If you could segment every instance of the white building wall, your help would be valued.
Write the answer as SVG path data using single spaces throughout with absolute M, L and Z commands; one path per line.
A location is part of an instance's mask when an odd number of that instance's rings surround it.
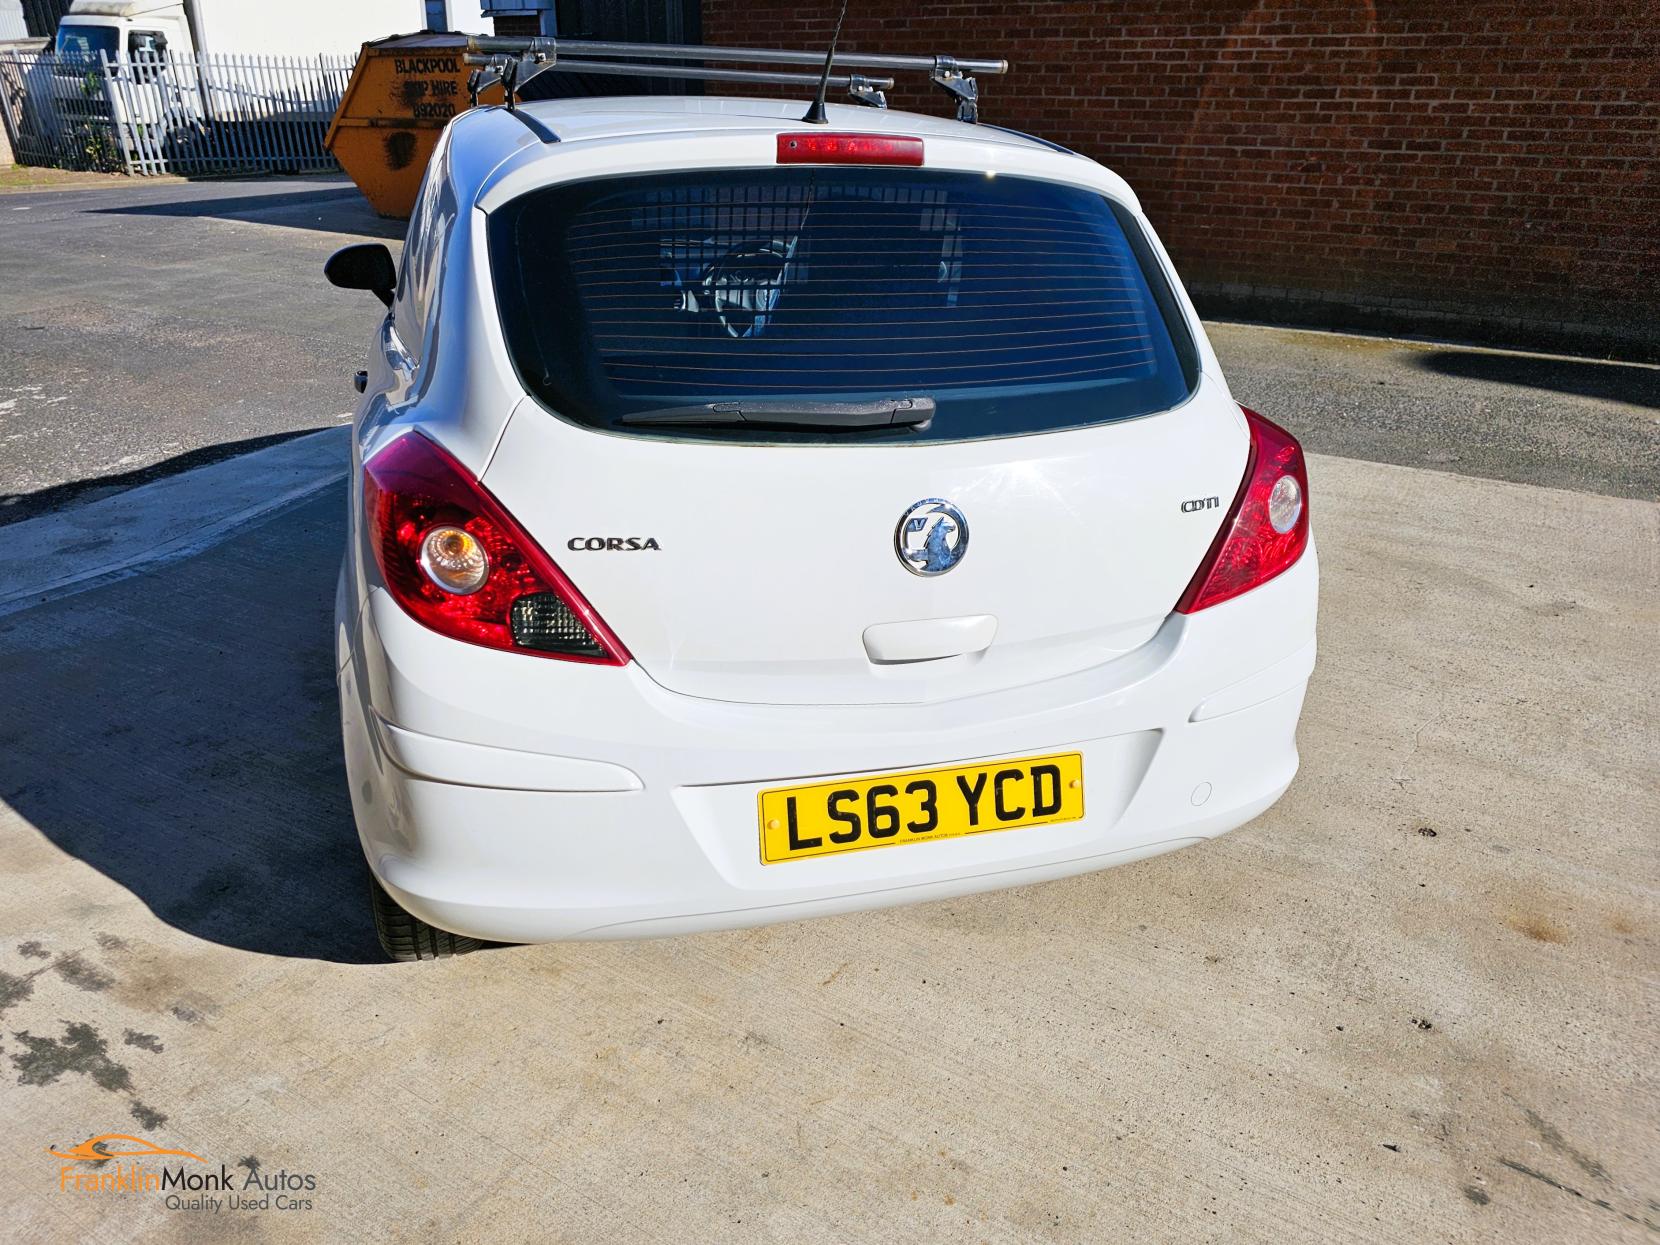
M 493 24 L 483 14 L 480 0 L 447 0 L 446 5 L 448 29 L 457 32 L 476 34 L 493 34 Z
M 28 39 L 30 37 L 24 20 L 21 0 L 0 0 L 0 42 Z

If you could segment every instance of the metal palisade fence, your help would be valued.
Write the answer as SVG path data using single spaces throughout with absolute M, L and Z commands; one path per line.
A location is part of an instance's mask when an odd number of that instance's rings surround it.
M 140 174 L 200 175 L 244 171 L 321 171 L 338 167 L 322 141 L 356 63 L 353 56 L 285 57 L 217 54 L 147 55 L 116 61 L 11 51 L 0 54 L 0 112 L 20 163 Z

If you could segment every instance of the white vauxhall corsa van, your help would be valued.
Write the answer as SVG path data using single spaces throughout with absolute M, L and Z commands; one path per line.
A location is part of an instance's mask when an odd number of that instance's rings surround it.
M 382 942 L 394 958 L 430 958 L 493 942 L 628 937 L 741 926 L 1023 885 L 1126 862 L 1226 833 L 1274 804 L 1298 768 L 1294 733 L 1315 655 L 1317 577 L 1302 450 L 1291 434 L 1233 401 L 1198 318 L 1129 186 L 1091 159 L 994 127 L 845 105 L 806 125 L 799 102 L 652 95 L 475 108 L 451 121 L 427 170 L 398 272 L 380 246 L 350 248 L 331 261 L 331 279 L 388 297 L 355 420 L 350 527 L 337 601 L 338 680 L 350 790 Z

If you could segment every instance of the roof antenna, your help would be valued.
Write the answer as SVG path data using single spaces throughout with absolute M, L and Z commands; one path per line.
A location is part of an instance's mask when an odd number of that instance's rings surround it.
M 805 124 L 828 124 L 825 102 L 828 86 L 837 45 L 848 5 L 848 0 L 843 0 L 814 100 L 809 109 L 802 119 Z

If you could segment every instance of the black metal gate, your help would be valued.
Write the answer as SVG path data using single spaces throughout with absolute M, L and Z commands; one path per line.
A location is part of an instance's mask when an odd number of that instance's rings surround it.
M 52 39 L 55 35 L 58 23 L 70 6 L 72 0 L 22 0 L 22 4 L 25 26 L 30 37 Z

